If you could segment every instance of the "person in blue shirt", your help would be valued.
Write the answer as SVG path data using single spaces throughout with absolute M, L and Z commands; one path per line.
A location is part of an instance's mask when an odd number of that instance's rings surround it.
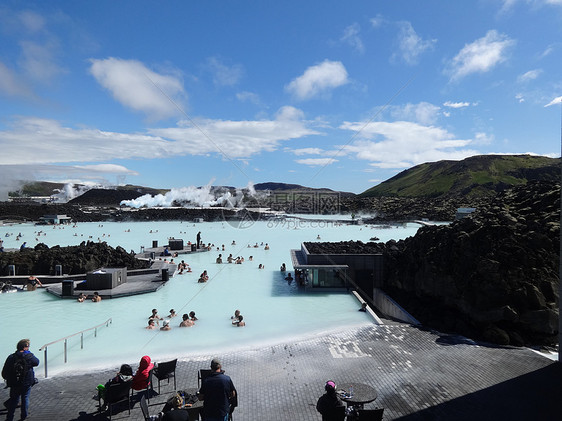
M 21 397 L 21 420 L 27 419 L 29 404 L 29 399 L 31 388 L 36 382 L 35 376 L 33 368 L 39 365 L 39 360 L 29 351 L 30 343 L 30 339 L 23 339 L 18 342 L 16 352 L 8 356 L 2 370 L 2 377 L 6 380 L 8 388 L 10 386 L 10 397 L 5 404 L 8 411 L 6 421 L 13 421 L 16 409 Z M 24 370 L 21 375 L 17 375 L 18 367 Z
M 231 406 L 236 406 L 237 403 L 232 402 L 236 399 L 236 390 L 230 377 L 224 374 L 220 361 L 216 358 L 211 361 L 211 367 L 212 373 L 203 380 L 201 388 L 198 393 L 198 399 L 203 401 L 203 419 L 206 421 L 228 421 L 229 414 L 231 411 Z

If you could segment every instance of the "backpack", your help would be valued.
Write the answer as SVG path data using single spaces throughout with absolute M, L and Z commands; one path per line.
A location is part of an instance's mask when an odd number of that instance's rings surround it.
M 24 382 L 26 376 L 29 369 L 28 363 L 24 356 L 18 354 L 14 363 L 13 368 L 13 385 L 17 386 L 21 386 Z

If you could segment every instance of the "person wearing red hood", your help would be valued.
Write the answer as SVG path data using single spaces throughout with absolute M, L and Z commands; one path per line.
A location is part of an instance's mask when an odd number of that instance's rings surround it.
M 151 358 L 148 356 L 143 356 L 140 361 L 139 366 L 133 378 L 132 385 L 133 390 L 142 390 L 147 388 L 147 382 L 150 370 L 152 370 L 155 364 L 151 363 Z

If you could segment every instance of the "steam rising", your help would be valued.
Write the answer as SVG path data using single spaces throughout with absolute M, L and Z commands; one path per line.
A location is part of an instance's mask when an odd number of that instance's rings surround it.
M 59 203 L 65 203 L 83 194 L 89 190 L 93 188 L 103 188 L 103 186 L 96 184 L 87 185 L 83 184 L 77 186 L 73 183 L 66 183 L 62 189 L 58 190 L 58 192 L 52 196 L 53 201 Z
M 176 206 L 191 207 L 195 206 L 202 207 L 207 207 L 220 206 L 230 208 L 239 208 L 244 206 L 244 199 L 249 196 L 256 198 L 256 192 L 251 181 L 245 189 L 235 189 L 233 193 L 230 189 L 222 187 L 216 188 L 211 185 L 212 181 L 205 186 L 201 187 L 192 186 L 172 189 L 164 195 L 160 194 L 153 196 L 149 194 L 144 195 L 132 200 L 127 200 L 121 201 L 121 205 L 134 208 L 149 207 L 169 207 Z

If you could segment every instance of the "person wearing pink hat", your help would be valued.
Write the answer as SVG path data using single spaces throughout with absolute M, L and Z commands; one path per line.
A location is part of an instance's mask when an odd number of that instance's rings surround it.
M 344 407 L 344 405 L 337 395 L 336 390 L 336 385 L 334 381 L 330 380 L 325 383 L 325 391 L 326 393 L 319 398 L 316 407 L 318 412 L 320 412 L 322 416 L 322 421 L 334 421 L 338 419 L 344 419 L 341 415 L 341 410 L 336 409 L 339 407 Z

